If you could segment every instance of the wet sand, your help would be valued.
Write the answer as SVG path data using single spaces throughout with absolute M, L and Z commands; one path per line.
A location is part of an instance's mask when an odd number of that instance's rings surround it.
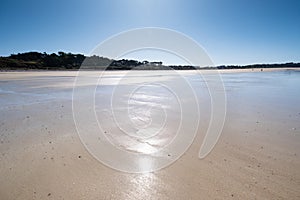
M 300 199 L 300 105 L 300 72 L 295 70 L 277 70 L 268 72 L 234 71 L 222 73 L 227 99 L 227 112 L 225 124 L 220 139 L 211 153 L 203 159 L 198 159 L 198 153 L 208 126 L 209 118 L 209 97 L 199 80 L 193 76 L 193 72 L 178 72 L 188 77 L 195 86 L 199 86 L 199 96 L 201 100 L 202 116 L 198 133 L 192 145 L 184 155 L 169 167 L 152 173 L 138 174 L 123 173 L 112 169 L 100 163 L 86 150 L 77 133 L 73 118 L 72 107 L 72 90 L 76 72 L 0 72 L 0 81 L 0 199 Z M 106 105 L 106 95 L 116 83 L 116 79 L 120 78 L 126 72 L 107 72 L 105 81 L 106 87 L 99 88 L 99 114 L 101 118 L 101 105 Z M 131 77 L 128 81 L 132 84 L 141 81 L 135 77 Z M 152 81 L 152 74 L 144 73 L 143 82 L 149 76 Z M 88 80 L 82 88 L 90 87 Z M 90 72 L 86 72 L 87 77 L 95 76 Z M 169 78 L 166 74 L 163 78 Z

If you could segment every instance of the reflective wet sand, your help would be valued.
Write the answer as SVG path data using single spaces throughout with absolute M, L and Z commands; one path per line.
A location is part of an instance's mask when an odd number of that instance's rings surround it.
M 300 147 L 300 89 L 300 72 L 296 70 L 280 70 L 259 72 L 248 70 L 243 71 L 221 71 L 227 98 L 227 113 L 223 132 L 217 144 L 211 153 L 203 159 L 198 158 L 199 150 L 208 127 L 211 105 L 208 91 L 202 78 L 190 71 L 178 72 L 191 82 L 199 99 L 201 118 L 197 136 L 188 151 L 172 165 L 159 171 L 143 174 L 134 174 L 118 172 L 102 164 L 87 151 L 77 134 L 72 111 L 72 93 L 76 72 L 0 72 L 0 176 L 0 199 L 7 199 L 300 199 Z M 179 110 L 172 94 L 154 85 L 148 84 L 127 98 L 116 102 L 116 113 L 124 109 L 121 105 L 125 102 L 130 106 L 128 112 L 119 112 L 118 117 L 127 117 L 132 121 L 124 120 L 123 129 L 135 127 L 133 133 L 143 136 L 144 141 L 157 132 L 165 118 L 163 108 L 167 109 L 169 120 L 165 126 L 168 134 L 177 129 Z M 112 123 L 108 107 L 110 103 L 109 96 L 115 87 L 127 72 L 105 72 L 102 85 L 95 90 L 95 112 L 112 143 L 128 151 L 147 153 L 157 150 L 169 142 L 174 135 L 163 134 L 159 138 L 142 144 L 119 137 L 120 130 Z M 131 74 L 120 89 L 125 89 L 134 84 L 149 82 L 174 80 L 168 72 L 154 72 Z M 93 72 L 86 72 L 86 81 L 80 84 L 83 93 L 92 85 L 90 80 L 96 77 Z

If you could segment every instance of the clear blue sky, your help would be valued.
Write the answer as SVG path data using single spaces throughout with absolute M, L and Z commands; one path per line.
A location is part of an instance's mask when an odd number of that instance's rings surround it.
M 129 29 L 145 27 L 159 27 L 173 29 L 183 33 L 191 37 L 203 46 L 216 64 L 240 64 L 286 62 L 300 62 L 300 1 L 253 0 L 69 0 L 2 0 L 0 6 L 0 21 L 1 25 L 0 36 L 0 55 L 4 56 L 14 53 L 29 51 L 53 52 L 62 51 L 87 54 L 99 43 L 112 35 Z

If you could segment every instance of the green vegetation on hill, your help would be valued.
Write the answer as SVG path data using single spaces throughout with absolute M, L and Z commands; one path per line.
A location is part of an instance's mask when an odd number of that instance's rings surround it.
M 28 52 L 26 53 L 12 54 L 11 56 L 5 57 L 1 57 L 0 60 L 0 69 L 51 69 L 55 70 L 64 69 L 78 69 L 86 57 L 83 55 L 79 54 L 75 54 L 60 52 L 58 52 L 58 54 L 53 53 L 51 54 L 35 52 Z
M 86 69 L 95 69 L 118 70 L 166 70 L 170 69 L 181 70 L 208 69 L 232 69 L 255 68 L 281 68 L 286 67 L 293 68 L 300 67 L 300 63 L 269 64 L 260 64 L 241 66 L 236 65 L 211 67 L 203 66 L 200 67 L 184 65 L 177 65 L 167 66 L 160 62 L 153 62 L 145 61 L 141 62 L 136 60 L 129 60 L 125 59 L 119 60 L 115 60 L 103 57 L 97 56 L 87 56 L 80 54 L 76 54 L 61 52 L 49 54 L 45 53 L 35 52 L 27 52 L 23 53 L 13 54 L 9 56 L 5 57 L 0 57 L 0 70 L 28 70 L 32 69 L 45 70 L 77 70 L 82 66 Z

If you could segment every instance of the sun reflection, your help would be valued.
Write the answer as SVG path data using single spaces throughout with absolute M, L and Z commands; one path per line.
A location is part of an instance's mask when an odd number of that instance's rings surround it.
M 127 149 L 130 149 L 136 152 L 144 154 L 150 154 L 155 152 L 159 150 L 158 149 L 146 143 L 139 143 L 135 145 L 130 148 Z
M 146 198 L 152 196 L 153 192 L 153 188 L 155 187 L 155 175 L 152 173 L 145 173 L 143 174 L 139 174 L 134 177 L 131 181 L 133 187 L 133 191 L 132 191 L 137 199 L 142 199 L 146 197 Z
M 144 173 L 137 173 L 127 174 L 128 182 L 127 186 L 125 191 L 121 192 L 123 193 L 123 197 L 119 199 L 152 199 L 155 189 L 159 183 L 157 177 L 154 173 L 150 172 L 146 172 Z M 150 156 L 141 156 L 139 160 L 136 161 L 140 168 L 143 170 L 149 171 L 149 166 L 150 168 L 153 164 L 153 158 L 152 160 Z

